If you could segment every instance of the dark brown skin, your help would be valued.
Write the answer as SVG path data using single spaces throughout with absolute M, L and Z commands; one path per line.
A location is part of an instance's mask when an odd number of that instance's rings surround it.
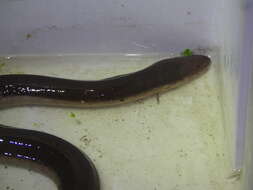
M 99 190 L 99 180 L 97 172 L 94 165 L 86 155 L 80 151 L 74 146 L 62 139 L 52 135 L 45 133 L 31 130 L 21 129 L 0 125 L 0 156 L 3 156 L 9 159 L 25 160 L 31 162 L 47 167 L 54 172 L 55 172 L 58 177 L 59 184 L 58 185 L 60 190 Z
M 96 81 L 82 81 L 63 79 L 58 78 L 34 75 L 4 75 L 0 76 L 0 107 L 5 107 L 27 105 L 67 106 L 80 107 L 96 107 L 116 105 L 144 98 L 148 96 L 153 95 L 165 90 L 176 87 L 183 83 L 187 82 L 196 77 L 208 69 L 211 61 L 208 57 L 199 55 L 192 55 L 194 56 L 189 56 L 162 60 L 142 70 L 132 73 Z
M 4 75 L 0 76 L 0 107 L 4 108 L 12 106 L 33 105 L 62 106 L 85 107 L 99 107 L 116 105 L 141 99 L 176 87 L 192 80 L 208 70 L 211 62 L 208 57 L 200 55 L 188 56 L 162 60 L 142 70 L 136 72 L 97 81 L 80 81 L 33 75 Z M 95 168 L 86 156 L 81 153 L 77 148 L 65 141 L 57 137 L 47 134 L 30 130 L 11 128 L 0 125 L 0 155 L 5 156 L 10 156 L 17 159 L 26 159 L 46 166 L 54 170 L 58 176 L 60 181 L 60 186 L 62 190 L 82 190 L 80 189 L 92 190 L 99 189 L 99 182 Z M 13 145 L 10 141 L 20 142 L 30 144 L 35 148 Z M 17 154 L 28 156 L 26 157 L 21 157 Z M 12 153 L 10 155 L 5 153 Z

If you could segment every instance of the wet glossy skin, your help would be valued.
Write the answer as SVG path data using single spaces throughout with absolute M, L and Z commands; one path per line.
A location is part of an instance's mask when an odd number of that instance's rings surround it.
M 178 86 L 195 78 L 205 72 L 209 67 L 211 62 L 208 57 L 199 55 L 189 56 L 162 60 L 142 70 L 136 72 L 97 81 L 80 81 L 33 75 L 4 75 L 0 76 L 0 107 L 4 107 L 28 105 L 66 106 L 83 107 L 94 107 L 115 105 L 133 101 L 153 95 Z M 30 130 L 5 127 L 0 125 L 0 155 L 7 157 L 12 157 L 18 159 L 23 159 L 47 166 L 56 172 L 60 181 L 60 188 L 63 190 L 79 190 L 84 189 L 91 190 L 99 189 L 99 183 L 96 171 L 93 165 L 85 155 L 72 145 L 65 141 L 57 137 L 47 134 Z
M 85 154 L 81 152 L 74 146 L 62 139 L 52 135 L 44 133 L 31 130 L 21 129 L 14 128 L 0 125 L 0 156 L 3 156 L 9 159 L 27 160 L 31 162 L 42 165 L 49 168 L 55 172 L 59 179 L 59 189 L 64 190 L 99 190 L 99 181 L 98 177 L 97 172 L 93 164 Z
M 208 57 L 199 55 L 183 57 L 162 60 L 142 70 L 132 73 L 96 81 L 80 81 L 33 75 L 4 75 L 0 76 L 0 107 L 27 105 L 67 106 L 82 107 L 94 107 L 115 105 L 144 98 L 153 94 L 158 93 L 162 90 L 176 87 L 184 81 L 188 81 L 194 78 L 206 70 L 210 64 L 210 60 Z

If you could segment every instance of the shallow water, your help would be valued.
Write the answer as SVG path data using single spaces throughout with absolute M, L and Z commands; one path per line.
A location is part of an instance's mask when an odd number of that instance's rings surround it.
M 225 138 L 220 97 L 220 85 L 217 79 L 217 72 L 214 64 L 206 74 L 194 81 L 177 89 L 160 95 L 159 99 L 155 96 L 142 101 L 116 107 L 96 109 L 53 108 L 39 107 L 23 107 L 0 110 L 0 123 L 5 125 L 42 131 L 56 135 L 65 139 L 77 146 L 83 151 L 94 161 L 99 173 L 103 190 L 137 190 L 141 189 L 150 190 L 234 190 L 236 181 L 227 178 L 231 173 L 231 163 Z M 0 58 L 0 74 L 15 73 L 41 74 L 75 79 L 90 80 L 100 79 L 130 72 L 143 68 L 164 57 L 164 54 L 136 55 L 63 55 L 41 56 L 25 56 Z M 17 168 L 0 163 L 0 189 L 14 189 L 55 190 L 56 186 L 50 179 L 29 169 Z

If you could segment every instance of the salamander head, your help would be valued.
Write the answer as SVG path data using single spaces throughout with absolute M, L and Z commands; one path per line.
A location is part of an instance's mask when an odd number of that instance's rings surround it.
M 194 55 L 190 56 L 186 56 L 184 60 L 183 58 L 181 61 L 180 74 L 187 77 L 189 76 L 196 75 L 200 74 L 206 71 L 207 71 L 211 64 L 211 60 L 209 57 L 201 55 Z

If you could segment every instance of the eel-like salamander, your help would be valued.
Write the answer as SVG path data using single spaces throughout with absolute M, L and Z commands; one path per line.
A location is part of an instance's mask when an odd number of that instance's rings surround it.
M 63 106 L 72 107 L 102 107 L 116 105 L 134 101 L 174 88 L 199 76 L 209 69 L 211 61 L 207 56 L 199 55 L 188 56 L 166 59 L 159 61 L 144 69 L 136 72 L 96 81 L 81 81 L 34 75 L 0 75 L 0 108 L 29 105 Z M 60 182 L 60 186 L 62 190 L 82 190 L 80 189 L 92 190 L 99 189 L 99 182 L 97 173 L 94 166 L 88 158 L 72 145 L 60 138 L 47 134 L 30 130 L 7 127 L 0 125 L 0 155 L 3 156 L 29 160 L 46 166 L 55 171 L 59 178 Z
M 0 155 L 5 157 L 5 159 L 22 159 L 28 161 L 34 162 L 48 168 L 56 174 L 58 179 L 55 179 L 59 189 L 64 190 L 99 190 L 99 180 L 97 172 L 95 167 L 88 157 L 78 149 L 74 146 L 68 142 L 62 139 L 52 135 L 42 132 L 35 131 L 33 130 L 21 129 L 0 125 Z

